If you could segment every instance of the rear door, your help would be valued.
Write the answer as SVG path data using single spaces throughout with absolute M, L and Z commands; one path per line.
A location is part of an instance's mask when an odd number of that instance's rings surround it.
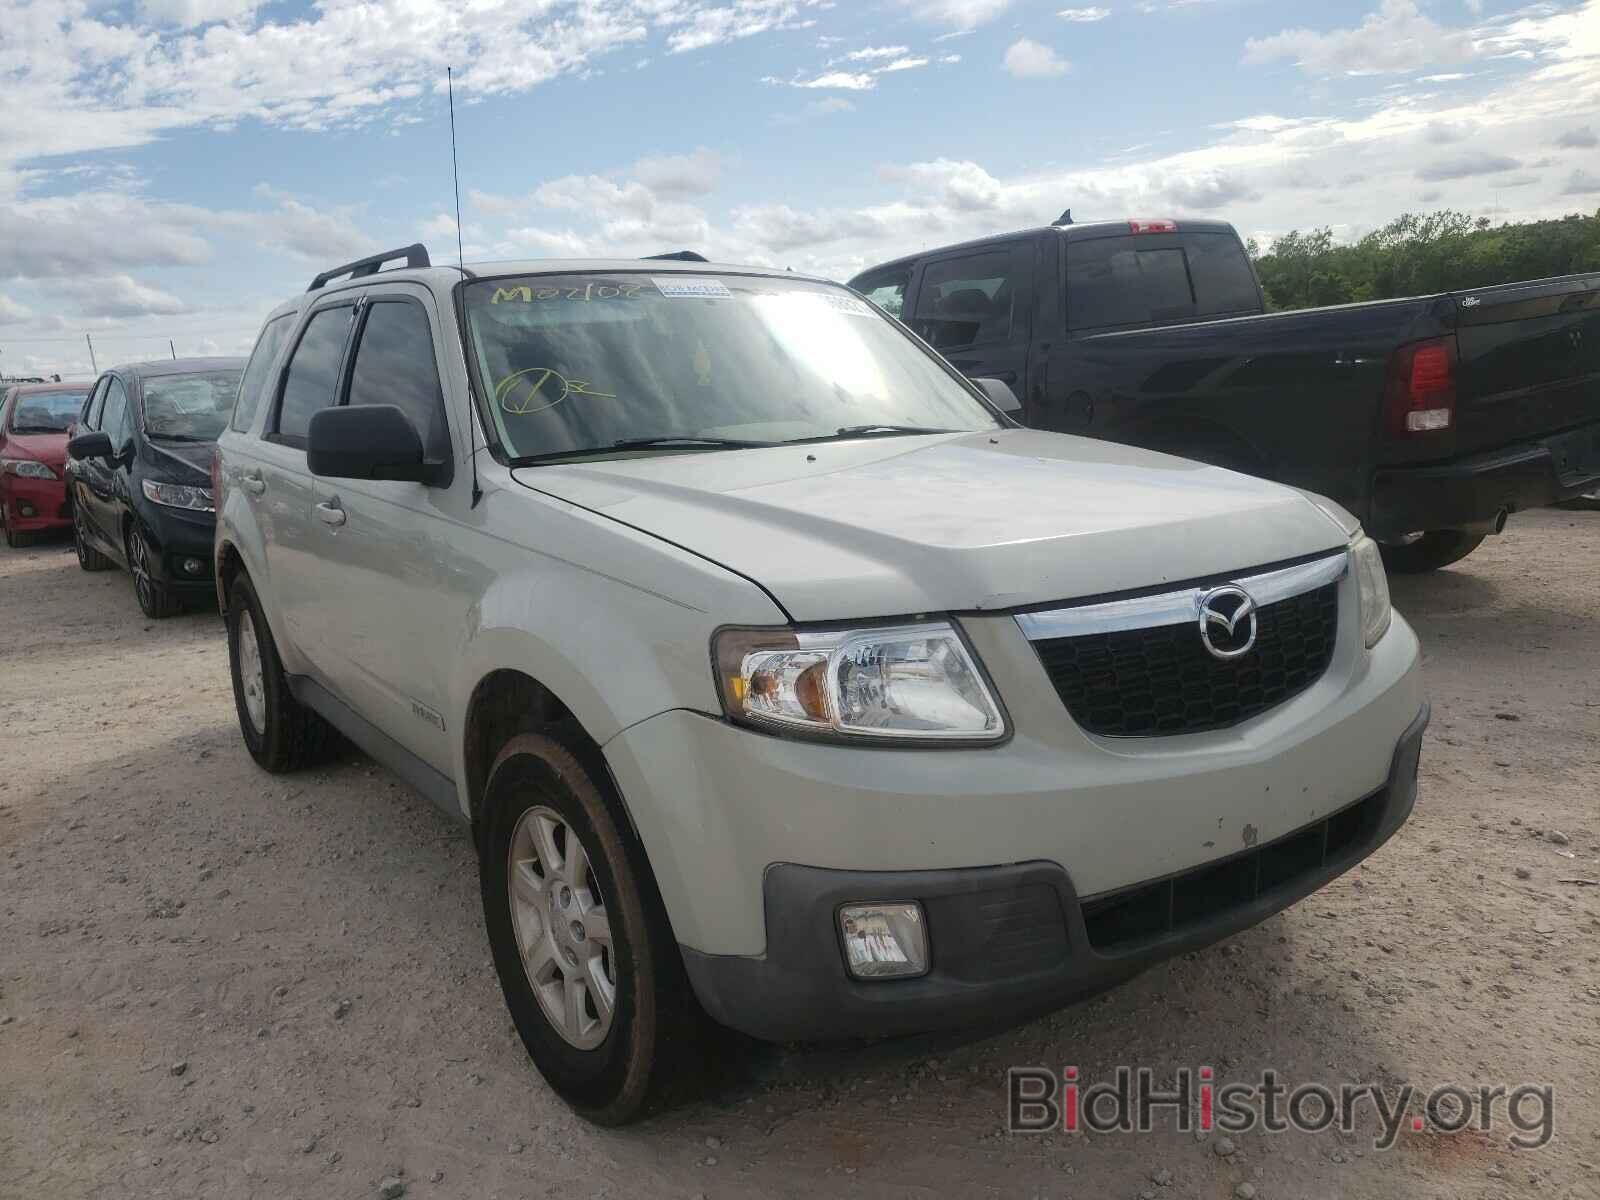
M 392 481 L 310 478 L 315 520 L 310 530 L 306 565 L 307 585 L 315 595 L 320 630 L 326 638 L 324 662 L 334 691 L 365 718 L 442 772 L 450 771 L 450 743 L 445 721 L 450 660 L 460 649 L 453 632 L 464 628 L 472 585 L 451 537 L 451 486 Z M 358 309 L 341 404 L 398 406 L 416 426 L 429 462 L 451 463 L 453 444 L 465 445 L 465 431 L 450 429 L 435 349 L 443 335 L 431 292 L 418 285 L 397 283 L 370 287 Z
M 1032 240 L 1026 238 L 924 259 L 918 270 L 908 325 L 963 374 L 973 378 L 997 378 L 1008 384 L 1020 398 L 1026 374 L 1033 307 L 1034 254 Z
M 64 469 L 69 499 L 75 511 L 81 512 L 82 525 L 93 534 L 96 528 L 92 519 L 90 486 L 87 460 L 74 459 L 69 454 Z M 74 434 L 97 430 L 110 377 L 102 376 L 93 387 L 73 431 Z
M 260 439 L 251 447 L 259 462 L 244 484 L 256 496 L 251 505 L 261 531 L 267 566 L 282 628 L 273 631 L 317 678 L 326 684 L 335 674 L 334 616 L 329 598 L 318 591 L 319 557 L 324 548 L 323 530 L 316 511 L 320 493 L 306 466 L 306 438 L 312 414 L 335 403 L 344 372 L 347 343 L 356 311 L 356 297 L 344 294 L 312 310 L 300 329 L 275 389 L 268 394 L 271 406 Z
M 126 473 L 120 464 L 120 457 L 129 447 L 132 436 L 132 406 L 127 384 L 117 375 L 107 377 L 105 397 L 101 405 L 97 427 L 109 436 L 116 457 L 113 463 L 99 457 L 80 460 L 80 478 L 84 485 L 80 492 L 80 499 L 86 502 L 86 522 L 97 538 L 110 548 L 119 562 L 126 556 L 121 527 L 123 504 L 117 492 L 123 487 Z

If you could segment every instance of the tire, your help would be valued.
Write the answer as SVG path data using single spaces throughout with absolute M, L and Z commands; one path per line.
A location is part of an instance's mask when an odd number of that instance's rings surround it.
M 150 568 L 150 560 L 154 553 L 144 531 L 136 521 L 126 533 L 126 550 L 130 573 L 133 577 L 135 594 L 141 609 L 148 618 L 163 619 L 182 613 L 184 604 L 175 590 L 155 579 Z
M 623 1125 L 668 1102 L 669 1087 L 693 1086 L 699 1043 L 709 1026 L 693 997 L 643 850 L 627 826 L 601 762 L 584 763 L 582 737 L 550 731 L 515 735 L 500 751 L 486 780 L 480 879 L 488 938 L 507 1005 L 528 1053 L 551 1087 L 580 1115 L 601 1126 Z M 551 1016 L 572 989 L 567 980 L 581 981 L 582 994 L 559 1024 Z M 575 916 L 588 933 L 582 939 L 569 934 Z M 602 1007 L 607 982 L 611 988 L 609 1016 Z M 545 862 L 555 852 L 560 866 Z M 541 829 L 550 836 L 542 850 Z
M 319 715 L 299 703 L 291 693 L 273 638 L 249 579 L 241 574 L 232 584 L 226 620 L 230 669 L 237 714 L 245 744 L 256 763 L 271 773 L 285 773 L 327 759 L 337 742 L 337 732 Z
M 73 523 L 73 538 L 80 568 L 87 572 L 96 572 L 110 569 L 116 565 L 111 559 L 92 546 L 87 539 L 82 523 L 83 519 L 79 510 L 74 506 Z
M 13 549 L 20 549 L 32 545 L 35 537 L 31 532 L 17 532 L 7 522 L 4 526 L 4 534 L 7 547 Z
M 1486 535 L 1472 534 L 1456 530 L 1441 530 L 1424 533 L 1408 542 L 1398 543 L 1379 543 L 1382 557 L 1388 571 L 1397 574 L 1413 574 L 1430 572 L 1459 561 L 1470 554 L 1483 542 Z

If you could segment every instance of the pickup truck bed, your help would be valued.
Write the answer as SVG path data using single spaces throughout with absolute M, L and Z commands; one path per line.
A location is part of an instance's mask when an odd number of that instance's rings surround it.
M 1455 293 L 1268 314 L 1236 234 L 1223 223 L 1185 221 L 1056 226 L 935 251 L 865 272 L 852 286 L 889 307 L 970 377 L 1003 379 L 1017 398 L 1013 415 L 1030 426 L 1116 440 L 1226 465 L 1328 495 L 1355 513 L 1374 536 L 1390 544 L 1398 568 L 1437 566 L 1441 541 L 1468 552 L 1510 512 L 1558 502 L 1592 489 L 1600 478 L 1600 274 L 1578 275 Z M 1432 554 L 1416 550 L 1417 535 L 1438 533 Z

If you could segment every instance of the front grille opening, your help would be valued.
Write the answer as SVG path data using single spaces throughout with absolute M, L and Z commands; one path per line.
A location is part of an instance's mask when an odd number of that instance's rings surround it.
M 1208 864 L 1170 878 L 1083 901 L 1081 911 L 1090 946 L 1100 952 L 1124 952 L 1224 917 L 1263 896 L 1295 886 L 1324 867 L 1339 862 L 1373 835 L 1379 823 L 1388 792 L 1381 791 L 1311 826 L 1219 862 Z
M 1332 659 L 1338 625 L 1338 582 L 1260 608 L 1257 641 L 1251 652 L 1236 660 L 1218 660 L 1205 650 L 1194 622 L 1036 641 L 1034 645 L 1053 685 L 1073 718 L 1085 731 L 1105 736 L 1166 736 L 1226 728 L 1243 722 L 1298 695 L 1322 677 Z

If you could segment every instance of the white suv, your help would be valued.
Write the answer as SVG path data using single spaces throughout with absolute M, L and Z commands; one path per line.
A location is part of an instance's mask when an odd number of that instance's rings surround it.
M 904 327 L 841 286 L 792 274 L 674 261 L 544 262 L 436 269 L 420 245 L 330 271 L 268 317 L 218 453 L 216 566 L 242 734 L 258 763 L 277 772 L 308 761 L 338 729 L 473 829 L 487 930 L 508 1005 L 530 1054 L 553 1087 L 591 1120 L 625 1122 L 658 1093 L 704 1016 L 762 1039 L 819 1039 L 921 1030 L 1043 1011 L 1265 918 L 1349 868 L 1390 836 L 1411 811 L 1426 708 L 1413 632 L 1391 609 L 1378 552 L 1347 513 L 1315 495 L 1169 456 L 1017 427 Z

